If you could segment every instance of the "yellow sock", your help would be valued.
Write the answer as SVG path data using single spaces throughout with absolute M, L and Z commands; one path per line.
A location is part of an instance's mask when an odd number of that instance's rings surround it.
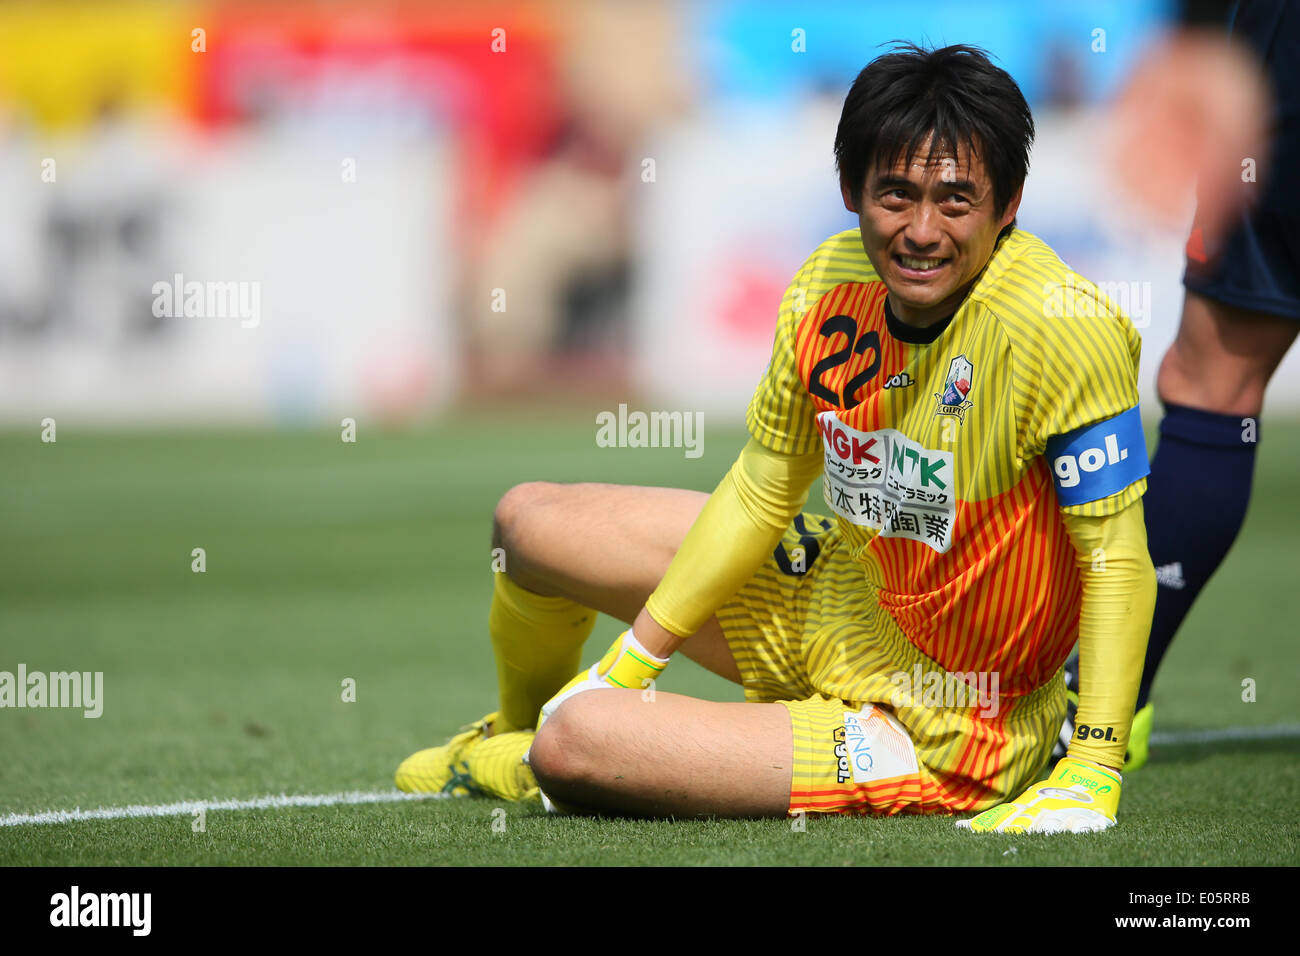
M 500 571 L 494 575 L 494 593 L 489 616 L 489 630 L 496 657 L 500 698 L 500 713 L 493 727 L 494 734 L 533 728 L 541 706 L 575 675 L 580 667 L 582 647 L 595 625 L 597 612 L 564 597 L 541 596 L 525 590 Z
M 522 800 L 539 795 L 536 777 L 522 759 L 530 747 L 535 734 L 532 730 L 496 734 L 479 742 L 468 753 L 466 759 L 470 776 L 477 786 L 491 795 L 511 800 Z

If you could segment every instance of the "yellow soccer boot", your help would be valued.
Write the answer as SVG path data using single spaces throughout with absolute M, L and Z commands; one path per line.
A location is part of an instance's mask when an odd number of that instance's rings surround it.
M 465 760 L 475 746 L 488 738 L 489 728 L 499 715 L 493 712 L 465 728 L 445 744 L 416 752 L 402 762 L 396 770 L 395 781 L 398 789 L 409 793 L 446 793 L 453 796 L 479 795 L 483 791 L 473 783 Z

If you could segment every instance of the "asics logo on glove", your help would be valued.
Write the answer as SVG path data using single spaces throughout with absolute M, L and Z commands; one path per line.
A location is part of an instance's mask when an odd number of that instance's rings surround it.
M 1067 757 L 1058 762 L 1049 779 L 1033 785 L 1014 801 L 996 806 L 968 820 L 959 821 L 955 826 L 977 832 L 1011 832 L 1078 833 L 1104 830 L 1115 825 L 1122 778 L 1118 772 L 1075 758 Z

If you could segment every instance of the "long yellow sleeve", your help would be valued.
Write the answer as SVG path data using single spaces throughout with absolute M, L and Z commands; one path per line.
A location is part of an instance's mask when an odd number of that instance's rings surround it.
M 1062 516 L 1076 551 L 1083 589 L 1079 636 L 1079 702 L 1074 737 L 1068 750 L 1071 756 L 1118 768 L 1124 763 L 1156 597 L 1156 579 L 1147 544 L 1141 499 L 1115 513 L 1104 517 L 1085 517 L 1062 512 Z
M 823 456 L 820 446 L 805 456 L 776 453 L 751 438 L 726 476 L 721 481 L 683 541 L 660 584 L 647 601 L 646 609 L 657 623 L 680 638 L 692 635 L 745 584 L 769 555 L 807 500 L 809 487 L 822 470 Z

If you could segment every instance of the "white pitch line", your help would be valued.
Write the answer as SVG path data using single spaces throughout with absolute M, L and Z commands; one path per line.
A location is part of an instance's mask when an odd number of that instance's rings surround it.
M 158 805 L 136 805 L 85 810 L 53 810 L 30 814 L 11 813 L 0 817 L 0 827 L 65 823 L 83 821 L 192 815 L 199 810 L 250 810 L 387 803 L 447 798 L 445 794 L 411 794 L 392 790 L 388 791 L 354 791 L 326 794 L 277 795 L 248 799 L 197 800 Z M 1150 743 L 1154 746 L 1172 746 L 1216 742 L 1300 738 L 1300 723 L 1260 727 L 1235 727 L 1194 731 L 1152 733 Z
M 0 817 L 0 827 L 64 823 L 82 821 L 191 815 L 200 810 L 250 810 L 386 803 L 447 798 L 443 793 L 413 794 L 393 790 L 389 791 L 354 791 L 325 794 L 274 795 L 242 800 L 234 799 L 195 800 L 159 805 L 137 805 L 91 809 L 53 810 L 30 814 L 11 813 Z
M 1300 737 L 1300 725 L 1295 723 L 1261 727 L 1234 727 L 1194 731 L 1172 732 L 1153 732 L 1150 737 L 1151 746 L 1172 745 L 1170 746 L 1231 741 L 1248 741 Z

